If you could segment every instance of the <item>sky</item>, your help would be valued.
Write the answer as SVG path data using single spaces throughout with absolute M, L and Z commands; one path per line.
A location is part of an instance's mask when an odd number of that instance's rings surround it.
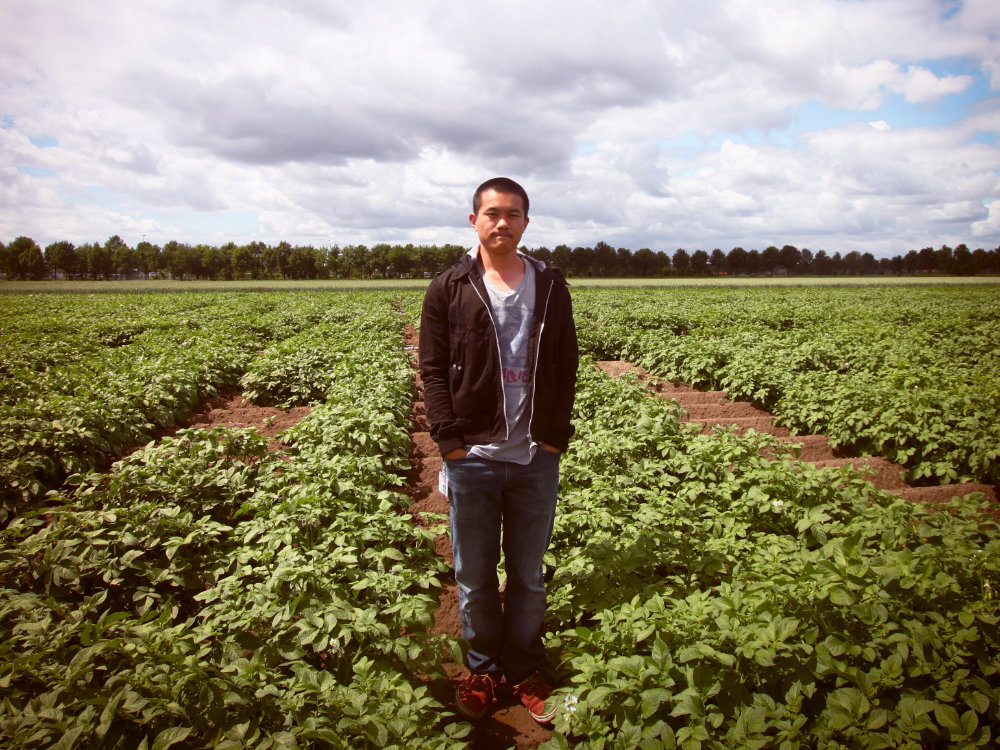
M 25 234 L 43 246 L 54 241 L 101 242 L 116 233 L 129 244 L 287 242 L 318 247 L 355 244 L 476 244 L 468 216 L 475 186 L 498 174 L 516 179 L 531 195 L 527 247 L 610 245 L 667 252 L 792 245 L 830 253 L 856 250 L 884 258 L 929 246 L 1000 246 L 1000 14 L 998 0 L 509 0 L 503 3 L 474 0 L 197 0 L 86 0 L 3 0 L 0 11 L 0 201 L 0 242 Z

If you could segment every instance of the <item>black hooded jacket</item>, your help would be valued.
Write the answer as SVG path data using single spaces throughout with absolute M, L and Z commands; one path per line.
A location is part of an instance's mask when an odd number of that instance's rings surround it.
M 432 438 L 437 442 L 442 456 L 458 448 L 501 441 L 507 438 L 507 426 L 504 414 L 499 342 L 488 294 L 475 257 L 466 254 L 459 262 L 433 279 L 426 293 L 422 312 L 419 355 L 426 411 Z M 535 271 L 536 298 L 529 342 L 528 370 L 532 373 L 528 402 L 530 413 L 529 438 L 565 451 L 573 431 L 570 421 L 574 398 L 578 363 L 578 346 L 568 285 L 560 269 L 522 255 Z

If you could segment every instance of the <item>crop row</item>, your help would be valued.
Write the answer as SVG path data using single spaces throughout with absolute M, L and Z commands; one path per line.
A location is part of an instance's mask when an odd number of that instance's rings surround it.
M 779 423 L 803 434 L 822 432 L 830 436 L 831 444 L 861 455 L 884 455 L 906 468 L 910 482 L 937 483 L 974 480 L 1000 484 L 1000 291 L 996 287 L 970 288 L 793 289 L 587 290 L 575 294 L 583 346 L 600 358 L 629 359 L 657 374 L 700 387 L 723 389 L 733 398 L 747 399 L 774 413 Z
M 990 747 L 1000 735 L 1000 529 L 975 493 L 936 511 L 878 490 L 850 469 L 820 469 L 797 461 L 771 436 L 725 431 L 707 436 L 680 421 L 677 404 L 650 397 L 636 380 L 613 381 L 584 362 L 577 402 L 577 438 L 563 462 L 563 484 L 548 564 L 551 570 L 549 648 L 564 685 L 557 693 L 563 706 L 550 747 L 606 748 L 855 747 Z
M 0 744 L 11 747 L 224 747 L 448 747 L 464 728 L 440 726 L 448 713 L 430 693 L 426 683 L 440 674 L 441 640 L 427 635 L 445 564 L 434 554 L 433 532 L 414 524 L 404 510 L 408 499 L 397 490 L 408 454 L 412 369 L 401 347 L 401 320 L 390 298 L 369 296 L 362 302 L 325 297 L 327 310 L 315 324 L 293 334 L 294 349 L 275 342 L 249 357 L 242 376 L 264 396 L 260 378 L 275 368 L 299 372 L 302 382 L 326 384 L 306 419 L 282 435 L 290 449 L 278 455 L 267 451 L 267 440 L 251 430 L 183 430 L 130 454 L 105 473 L 80 473 L 69 477 L 69 488 L 22 512 L 2 532 L 0 551 L 0 684 L 5 692 L 0 714 Z
M 0 523 L 14 515 L 21 507 L 59 485 L 69 475 L 104 467 L 129 448 L 147 441 L 161 429 L 172 427 L 202 399 L 234 384 L 255 355 L 271 340 L 285 338 L 320 319 L 326 310 L 318 298 L 300 297 L 295 305 L 280 304 L 278 298 L 265 295 L 176 295 L 157 296 L 69 295 L 6 296 L 2 301 L 5 318 L 0 355 L 3 366 L 0 376 Z

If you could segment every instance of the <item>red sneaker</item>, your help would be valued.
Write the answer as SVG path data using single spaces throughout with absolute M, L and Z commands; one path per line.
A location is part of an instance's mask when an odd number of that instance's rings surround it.
M 470 673 L 460 681 L 456 688 L 455 698 L 457 711 L 467 717 L 474 720 L 481 718 L 495 701 L 495 691 L 499 681 L 491 675 L 487 674 Z
M 556 707 L 546 708 L 546 700 L 552 691 L 552 687 L 542 681 L 536 673 L 514 687 L 514 693 L 526 708 L 533 719 L 542 725 L 551 722 L 557 712 Z

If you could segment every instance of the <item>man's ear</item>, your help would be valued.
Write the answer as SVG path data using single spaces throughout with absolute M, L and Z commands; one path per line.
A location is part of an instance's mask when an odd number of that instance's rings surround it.
M 470 213 L 469 218 L 469 220 L 472 226 L 475 226 L 476 222 L 476 214 L 474 213 Z

